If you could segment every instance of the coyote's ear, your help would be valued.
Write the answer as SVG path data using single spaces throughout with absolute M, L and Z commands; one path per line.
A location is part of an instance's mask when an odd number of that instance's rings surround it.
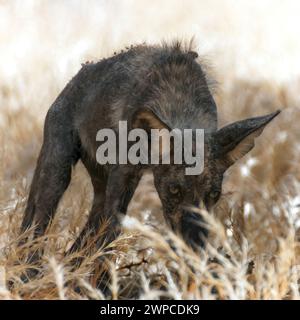
M 216 132 L 213 136 L 213 142 L 215 153 L 215 157 L 221 160 L 225 163 L 226 167 L 228 167 L 241 158 L 246 154 L 254 147 L 254 143 L 255 139 L 261 134 L 266 125 L 280 113 L 279 110 L 271 114 L 259 117 L 251 118 L 236 122 L 222 128 Z
M 153 111 L 148 108 L 141 108 L 133 114 L 132 119 L 132 128 L 139 128 L 143 129 L 148 132 L 152 129 L 166 129 L 170 130 L 169 126 L 164 123 Z
M 148 133 L 148 137 L 151 144 L 151 151 L 152 155 L 158 159 L 161 164 L 163 159 L 169 159 L 172 155 L 173 147 L 173 143 L 170 139 L 170 134 L 169 134 L 171 130 L 169 126 L 163 121 L 151 110 L 147 108 L 142 108 L 133 114 L 132 121 L 132 128 L 134 129 L 139 128 L 144 130 Z M 155 129 L 159 130 L 158 136 L 152 136 L 151 129 Z

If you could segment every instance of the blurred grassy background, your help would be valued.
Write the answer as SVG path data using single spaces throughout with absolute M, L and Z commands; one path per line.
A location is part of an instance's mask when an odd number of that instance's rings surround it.
M 43 121 L 48 108 L 65 85 L 80 68 L 81 63 L 106 57 L 128 45 L 145 42 L 155 43 L 176 38 L 188 40 L 194 37 L 196 49 L 207 62 L 218 85 L 215 95 L 219 111 L 220 125 L 246 117 L 264 114 L 279 109 L 283 110 L 282 114 L 267 128 L 252 152 L 229 171 L 224 183 L 223 196 L 216 211 L 226 227 L 228 236 L 240 242 L 245 236 L 249 242 L 253 254 L 275 254 L 278 249 L 278 239 L 287 235 L 292 225 L 298 233 L 300 225 L 300 128 L 300 40 L 299 1 L 261 0 L 212 0 L 208 1 L 178 0 L 154 1 L 138 0 L 110 1 L 98 0 L 81 1 L 77 0 L 11 1 L 0 0 L 0 247 L 4 247 L 16 236 L 21 216 L 23 212 L 36 159 L 41 145 Z M 92 195 L 89 180 L 80 164 L 73 174 L 74 179 L 60 206 L 53 228 L 66 237 L 78 232 L 88 212 Z M 142 218 L 150 212 L 156 217 L 160 215 L 160 204 L 151 183 L 151 176 L 147 176 L 143 180 L 130 207 L 131 213 Z

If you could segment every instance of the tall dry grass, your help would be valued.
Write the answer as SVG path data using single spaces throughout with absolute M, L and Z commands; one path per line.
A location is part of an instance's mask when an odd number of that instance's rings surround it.
M 0 257 L 0 299 L 103 299 L 108 298 L 239 299 L 299 299 L 299 263 L 300 191 L 300 132 L 299 128 L 300 114 L 300 66 L 299 62 L 300 46 L 298 39 L 300 28 L 297 15 L 299 8 L 297 1 L 209 1 L 165 1 L 112 1 L 64 1 L 0 1 Z M 92 197 L 89 179 L 81 163 L 74 170 L 71 185 L 61 201 L 53 223 L 43 239 L 17 247 L 20 237 L 18 233 L 38 152 L 41 144 L 43 120 L 48 107 L 66 83 L 80 67 L 80 63 L 106 56 L 128 44 L 146 41 L 151 43 L 176 38 L 186 39 L 194 35 L 198 51 L 210 62 L 219 86 L 215 96 L 219 109 L 220 125 L 249 116 L 264 114 L 280 108 L 284 111 L 264 132 L 251 153 L 228 171 L 223 187 L 223 195 L 213 215 L 202 212 L 211 231 L 208 247 L 195 253 L 165 227 L 162 217 L 160 203 L 153 186 L 151 174 L 144 176 L 129 208 L 129 212 L 123 223 L 123 234 L 105 250 L 93 251 L 93 244 L 76 255 L 84 257 L 82 265 L 74 271 L 70 266 L 71 257 L 66 258 L 63 254 L 76 238 L 87 217 Z M 26 256 L 32 248 L 45 248 L 38 277 L 26 283 L 21 282 L 20 275 L 27 269 Z M 110 269 L 109 292 L 96 287 L 104 269 Z

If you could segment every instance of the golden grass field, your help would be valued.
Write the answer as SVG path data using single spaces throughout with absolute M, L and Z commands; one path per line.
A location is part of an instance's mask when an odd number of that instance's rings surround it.
M 34 1 L 18 1 L 0 0 L 0 299 L 124 299 L 128 298 L 151 299 L 169 298 L 174 299 L 299 299 L 300 269 L 299 231 L 300 225 L 300 42 L 299 2 L 295 1 L 264 0 L 254 1 L 213 0 L 209 1 L 94 1 Z M 88 249 L 77 254 L 85 258 L 80 268 L 72 271 L 69 263 L 72 257 L 65 258 L 63 253 L 72 243 L 86 220 L 92 197 L 90 181 L 82 165 L 78 164 L 73 173 L 71 185 L 63 197 L 52 225 L 43 239 L 17 247 L 20 238 L 18 231 L 26 203 L 34 167 L 42 141 L 43 120 L 49 107 L 64 86 L 79 69 L 81 63 L 106 57 L 128 45 L 144 42 L 158 43 L 162 40 L 189 39 L 194 36 L 197 50 L 208 63 L 218 86 L 214 93 L 217 102 L 221 126 L 225 123 L 282 109 L 282 113 L 267 127 L 251 153 L 233 166 L 227 174 L 223 186 L 223 195 L 212 215 L 202 211 L 211 231 L 208 247 L 196 254 L 165 227 L 161 213 L 160 203 L 153 186 L 151 174 L 144 176 L 130 205 L 121 236 L 109 246 L 111 255 L 107 263 L 112 277 L 108 283 L 112 294 L 108 296 L 95 286 L 104 266 L 98 263 L 98 257 L 104 255 L 103 249 L 91 254 Z M 29 248 L 41 248 L 45 250 L 38 277 L 24 284 L 19 277 L 27 269 L 26 258 Z

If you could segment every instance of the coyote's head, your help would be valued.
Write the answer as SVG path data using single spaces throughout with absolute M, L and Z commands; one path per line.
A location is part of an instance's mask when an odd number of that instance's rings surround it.
M 189 209 L 193 206 L 197 207 L 202 204 L 210 211 L 221 196 L 223 176 L 226 170 L 238 160 L 248 153 L 254 146 L 254 141 L 262 132 L 266 125 L 280 113 L 280 111 L 275 112 L 264 116 L 251 118 L 232 123 L 216 131 L 205 133 L 204 142 L 204 168 L 201 174 L 197 175 L 186 175 L 186 169 L 189 165 L 185 163 L 168 165 L 164 164 L 152 166 L 155 186 L 162 203 L 163 211 L 166 219 L 174 230 L 180 231 L 187 242 L 193 246 L 202 246 L 207 230 L 201 224 L 201 216 Z M 144 109 L 135 116 L 136 126 L 140 127 L 148 131 L 151 129 L 164 129 L 173 130 L 168 126 L 151 110 Z

